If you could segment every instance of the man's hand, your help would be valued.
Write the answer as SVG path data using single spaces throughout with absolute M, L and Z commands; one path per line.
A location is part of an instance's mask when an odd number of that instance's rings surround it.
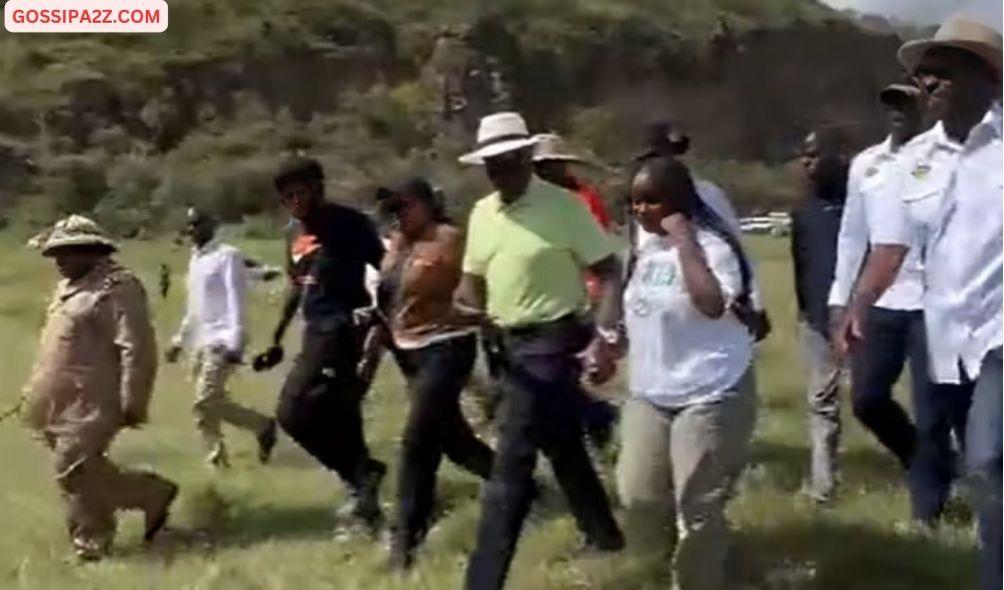
M 254 371 L 259 372 L 270 369 L 277 365 L 283 360 L 284 352 L 282 346 L 272 346 L 263 352 L 255 356 L 252 362 L 252 367 Z
M 165 361 L 170 364 L 176 363 L 179 358 L 182 351 L 181 347 L 177 345 L 172 345 L 164 352 Z
M 602 337 L 596 337 L 582 355 L 585 367 L 585 377 L 590 383 L 598 385 L 609 381 L 616 373 L 616 364 L 617 352 L 613 346 L 605 341 Z
M 864 321 L 862 318 L 862 313 L 856 306 L 850 308 L 847 312 L 842 315 L 831 335 L 831 345 L 838 359 L 845 359 L 854 347 L 864 341 Z
M 222 357 L 227 363 L 231 364 L 238 365 L 243 363 L 243 355 L 241 351 L 237 350 L 232 350 L 226 349 L 222 351 Z

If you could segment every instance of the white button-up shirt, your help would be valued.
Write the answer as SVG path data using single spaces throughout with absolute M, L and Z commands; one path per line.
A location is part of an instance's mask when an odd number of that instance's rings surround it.
M 923 244 L 925 290 L 924 307 L 932 378 L 938 383 L 959 383 L 962 379 L 961 367 L 969 378 L 976 378 L 986 352 L 1003 345 L 1002 310 L 1004 268 L 1002 234 L 1004 230 L 1004 200 L 1002 196 L 1002 161 L 1004 157 L 1000 104 L 996 104 L 969 133 L 964 144 L 960 145 L 949 138 L 940 124 L 905 147 L 901 156 L 897 182 L 890 185 L 900 199 L 876 199 L 877 212 L 885 220 L 881 232 L 871 235 L 874 244 Z
M 177 346 L 201 348 L 220 346 L 229 351 L 239 353 L 243 350 L 245 339 L 243 320 L 247 282 L 244 261 L 240 251 L 229 245 L 214 240 L 200 248 L 193 249 L 187 279 L 187 312 L 172 343 Z
M 883 189 L 891 180 L 896 168 L 894 164 L 900 150 L 893 150 L 891 137 L 882 142 L 865 150 L 852 160 L 849 172 L 847 196 L 843 212 L 838 240 L 838 256 L 829 301 L 830 306 L 847 306 L 869 246 L 869 225 L 883 223 L 882 218 L 872 218 L 867 215 L 866 201 L 873 198 L 881 198 Z M 921 310 L 923 305 L 923 272 L 919 248 L 911 248 L 895 281 L 876 303 L 877 307 L 896 310 Z

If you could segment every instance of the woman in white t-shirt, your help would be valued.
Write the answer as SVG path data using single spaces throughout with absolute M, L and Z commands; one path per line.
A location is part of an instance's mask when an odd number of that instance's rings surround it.
M 633 179 L 631 190 L 632 210 L 642 228 L 657 235 L 640 250 L 624 298 L 629 349 L 631 398 L 622 412 L 622 448 L 616 472 L 621 503 L 627 508 L 628 543 L 645 548 L 654 540 L 652 534 L 677 526 L 669 537 L 679 538 L 674 557 L 675 586 L 683 590 L 720 588 L 727 546 L 727 528 L 723 508 L 745 463 L 756 415 L 756 398 L 752 367 L 753 337 L 734 311 L 749 297 L 750 269 L 738 242 L 725 223 L 699 199 L 687 166 L 672 158 L 646 159 Z

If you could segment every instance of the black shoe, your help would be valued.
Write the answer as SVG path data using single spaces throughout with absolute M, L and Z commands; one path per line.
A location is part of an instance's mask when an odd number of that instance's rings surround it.
M 591 536 L 584 541 L 583 546 L 583 550 L 587 552 L 617 552 L 621 550 L 625 547 L 625 540 L 621 531 L 615 531 L 615 534 L 600 536 Z
M 164 527 L 168 518 L 171 506 L 178 495 L 179 489 L 177 485 L 171 482 L 167 482 L 169 486 L 166 490 L 164 502 L 158 508 L 153 511 L 146 513 L 145 522 L 144 542 L 148 543 L 152 541 L 156 536 Z
M 376 530 L 383 523 L 383 515 L 379 500 L 379 491 L 381 483 L 387 472 L 386 465 L 378 461 L 371 461 L 368 472 L 361 479 L 359 483 L 353 491 L 355 502 L 352 511 L 352 516 L 362 521 L 372 530 Z
M 270 419 L 268 425 L 257 435 L 258 449 L 258 458 L 261 464 L 265 464 L 269 462 L 273 451 L 277 441 L 277 428 L 275 419 Z

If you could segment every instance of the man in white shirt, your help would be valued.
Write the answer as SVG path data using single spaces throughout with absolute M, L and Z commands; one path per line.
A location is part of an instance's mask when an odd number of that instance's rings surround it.
M 851 357 L 853 411 L 855 415 L 900 462 L 908 472 L 913 518 L 932 526 L 940 516 L 950 491 L 954 459 L 950 438 L 951 427 L 955 426 L 960 435 L 964 428 L 965 396 L 934 385 L 928 375 L 927 352 L 923 313 L 923 270 L 918 249 L 912 248 L 893 284 L 868 312 L 864 327 L 866 339 Z M 921 92 L 915 85 L 893 84 L 882 91 L 879 97 L 887 112 L 890 134 L 884 141 L 861 152 L 852 162 L 849 173 L 848 192 L 839 233 L 837 266 L 829 300 L 832 319 L 839 320 L 848 302 L 869 245 L 869 226 L 883 223 L 881 219 L 870 219 L 866 213 L 866 203 L 873 198 L 880 198 L 888 183 L 894 182 L 895 162 L 903 146 L 915 136 L 921 127 Z M 908 357 L 910 365 L 914 421 L 893 398 L 892 391 Z
M 165 355 L 168 362 L 175 362 L 184 347 L 192 349 L 193 376 L 197 382 L 193 410 L 197 425 L 208 453 L 206 461 L 215 467 L 228 467 L 229 460 L 221 429 L 224 422 L 254 433 L 259 447 L 258 458 L 263 463 L 268 461 L 276 441 L 276 425 L 273 419 L 227 399 L 226 383 L 236 366 L 240 364 L 246 342 L 243 316 L 246 296 L 246 278 L 244 260 L 239 250 L 215 239 L 217 222 L 209 215 L 192 208 L 188 210 L 187 232 L 194 245 L 187 280 L 187 310 L 180 327 Z
M 927 109 L 939 122 L 932 130 L 916 138 L 901 154 L 894 183 L 869 205 L 868 216 L 883 221 L 870 232 L 873 248 L 860 279 L 850 313 L 835 335 L 840 346 L 862 339 L 863 315 L 893 281 L 912 243 L 922 250 L 925 283 L 924 308 L 931 376 L 936 383 L 959 384 L 972 393 L 965 439 L 967 479 L 979 523 L 981 546 L 981 589 L 1001 588 L 1002 347 L 1004 336 L 1002 328 L 1004 203 L 1002 196 L 1002 160 L 1004 156 L 1000 101 L 1002 36 L 987 25 L 954 17 L 940 28 L 933 39 L 906 43 L 899 52 L 900 61 L 914 74 L 929 97 Z

